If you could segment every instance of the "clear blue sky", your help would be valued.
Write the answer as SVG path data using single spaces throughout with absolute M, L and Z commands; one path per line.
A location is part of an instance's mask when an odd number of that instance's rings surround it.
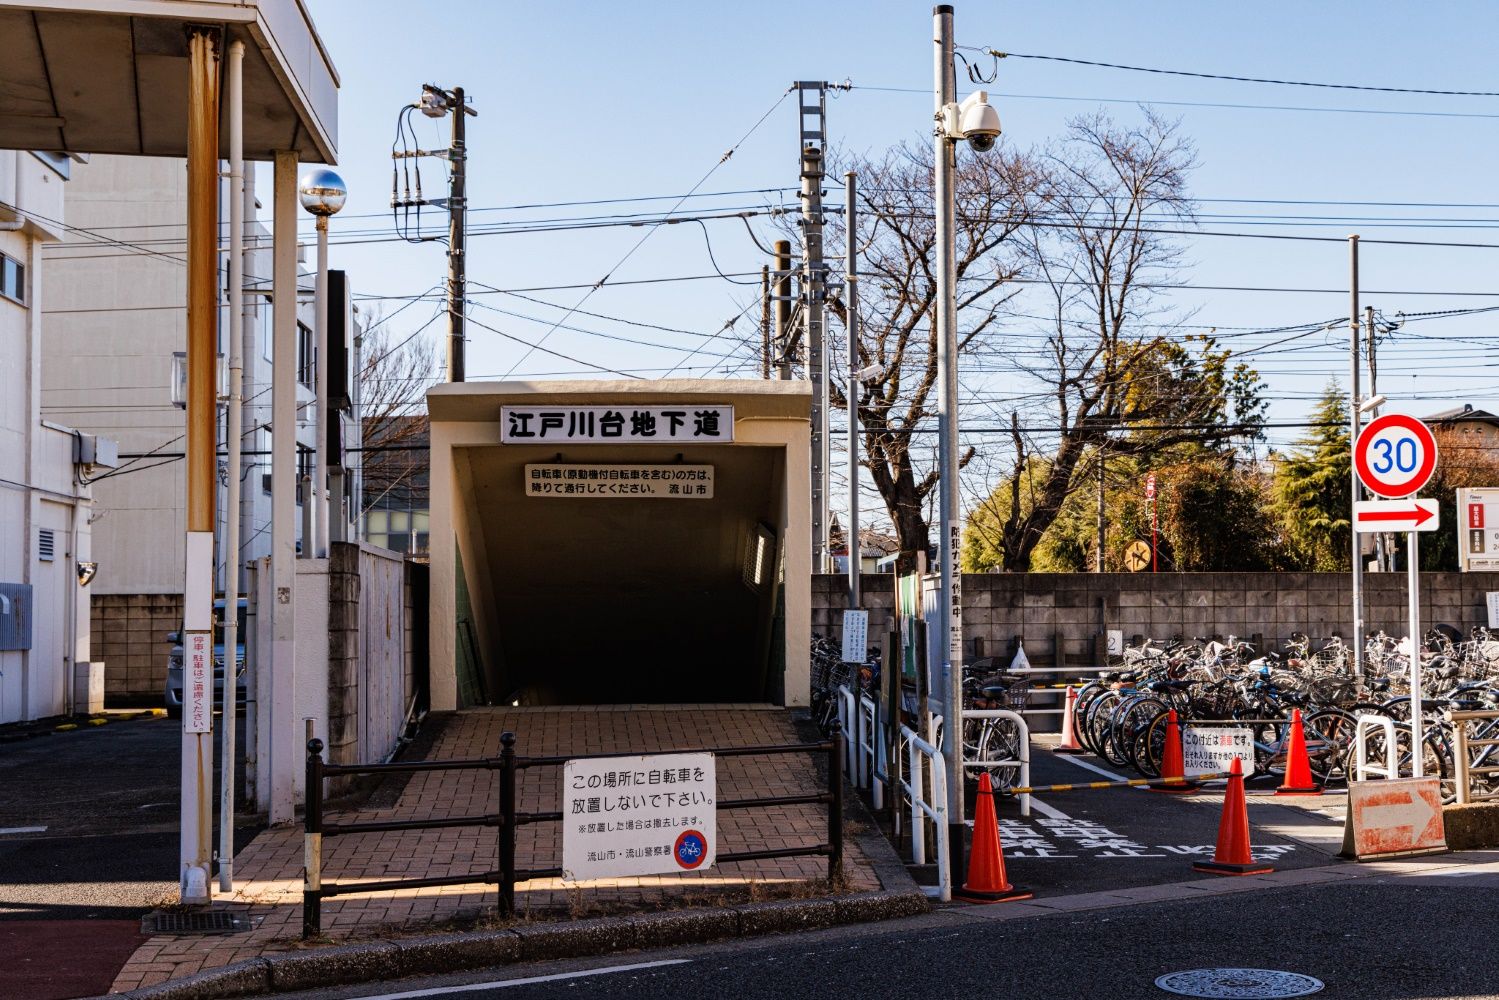
M 466 87 L 480 116 L 469 123 L 470 203 L 475 208 L 680 194 L 692 187 L 798 78 L 921 90 L 932 80 L 931 6 L 915 2 L 791 4 L 456 2 L 438 7 L 375 0 L 306 0 L 342 78 L 339 167 L 353 195 L 334 232 L 387 227 L 389 218 L 349 218 L 387 209 L 395 112 L 428 82 Z M 1133 102 L 1209 102 L 1343 110 L 1300 111 L 1159 105 L 1196 144 L 1200 163 L 1190 189 L 1200 199 L 1275 199 L 1319 204 L 1201 202 L 1206 230 L 1499 244 L 1499 192 L 1494 191 L 1499 98 L 1406 95 L 1223 82 L 1010 58 L 991 87 L 1009 142 L 1027 148 L 1060 135 L 1067 117 L 1105 105 L 1123 121 L 1139 117 Z M 1454 90 L 1499 90 L 1493 64 L 1499 5 L 1483 2 L 1424 4 L 1377 2 L 1223 4 L 1060 0 L 1042 4 L 957 4 L 958 43 L 1135 65 L 1311 81 Z M 759 293 L 718 280 L 602 289 L 585 310 L 702 333 L 696 337 L 575 314 L 569 325 L 671 345 L 657 350 L 559 328 L 544 344 L 588 363 L 653 375 L 680 363 L 679 374 L 751 370 L 720 357 L 740 334 L 758 340 L 756 306 L 729 336 L 707 339 Z M 1200 237 L 1187 241 L 1192 266 L 1181 277 L 1195 285 L 1335 289 L 1335 294 L 1182 290 L 1171 300 L 1207 326 L 1261 328 L 1347 316 L 1347 250 L 1343 244 Z M 1409 324 L 1381 347 L 1381 387 L 1400 408 L 1422 413 L 1465 401 L 1499 411 L 1499 359 L 1494 314 Z M 1387 315 L 1499 305 L 1499 250 L 1365 245 L 1364 299 Z M 592 283 L 607 274 L 646 230 L 627 228 L 473 238 L 469 278 L 504 289 Z M 852 149 L 873 150 L 928 134 L 931 96 L 858 89 L 829 101 L 830 138 Z M 1347 378 L 1346 326 L 1256 358 L 1270 386 L 1273 419 L 1300 420 L 1329 375 Z M 776 188 L 796 184 L 796 119 L 788 98 L 703 185 L 702 191 Z M 427 291 L 445 274 L 442 246 L 383 243 L 334 247 L 334 265 L 347 267 L 362 294 L 409 295 Z M 712 273 L 699 226 L 661 227 L 612 277 L 614 281 Z M 545 323 L 474 307 L 473 319 L 534 342 L 563 311 L 490 294 L 477 300 Z M 475 212 L 470 224 L 668 210 L 671 199 L 632 204 Z M 500 376 L 521 358 L 524 347 L 473 326 L 468 364 L 471 376 Z M 762 260 L 738 221 L 708 223 L 718 264 L 727 272 L 758 270 Z M 582 373 L 588 366 L 533 352 L 515 373 Z M 684 211 L 761 205 L 762 194 L 692 200 Z M 435 304 L 417 303 L 390 324 L 403 335 L 433 316 Z M 416 119 L 424 147 L 444 145 L 447 125 Z M 440 196 L 444 176 L 435 162 L 423 171 L 428 196 Z M 584 292 L 560 289 L 535 295 L 567 308 Z M 1018 388 L 967 378 L 964 390 L 990 394 Z M 1449 203 L 1434 207 L 1321 204 L 1346 201 Z M 1285 334 L 1248 334 L 1235 344 L 1264 344 Z M 1494 298 L 1415 294 L 1436 291 L 1482 292 Z M 437 350 L 441 319 L 427 329 Z

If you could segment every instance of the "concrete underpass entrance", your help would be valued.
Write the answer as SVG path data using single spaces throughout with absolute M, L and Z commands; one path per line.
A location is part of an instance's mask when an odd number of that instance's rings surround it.
M 521 705 L 807 703 L 810 616 L 808 458 L 810 396 L 804 383 L 683 380 L 660 382 L 473 383 L 439 386 L 428 394 L 432 425 L 432 691 L 434 708 L 484 703 Z

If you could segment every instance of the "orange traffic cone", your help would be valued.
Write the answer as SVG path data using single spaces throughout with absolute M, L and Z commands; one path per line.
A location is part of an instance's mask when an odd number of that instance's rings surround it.
M 1214 858 L 1211 862 L 1196 861 L 1192 866 L 1195 871 L 1224 875 L 1250 875 L 1275 871 L 1272 865 L 1255 863 L 1251 855 L 1250 833 L 1245 796 L 1242 762 L 1237 757 L 1232 760 L 1220 822 Z
M 985 772 L 980 776 L 974 820 L 973 842 L 965 883 L 953 895 L 957 898 L 972 902 L 990 903 L 1020 900 L 1032 898 L 1033 893 L 1015 888 L 1007 879 L 997 823 L 992 784 L 989 774 Z M 961 849 L 961 845 L 953 845 L 954 849 Z
M 1078 754 L 1087 752 L 1085 748 L 1081 746 L 1076 737 L 1075 716 L 1077 693 L 1073 686 L 1068 685 L 1065 698 L 1063 727 L 1061 741 L 1055 752 L 1066 754 Z
M 1161 770 L 1161 779 L 1185 779 L 1184 756 L 1178 717 L 1174 709 L 1168 711 L 1166 735 Z M 1199 786 L 1194 782 L 1184 782 L 1150 787 L 1151 791 L 1170 794 L 1190 794 L 1196 792 Z
M 1302 717 L 1299 709 L 1293 709 L 1287 764 L 1283 782 L 1276 791 L 1276 795 L 1320 795 L 1323 789 L 1314 782 L 1311 772 Z

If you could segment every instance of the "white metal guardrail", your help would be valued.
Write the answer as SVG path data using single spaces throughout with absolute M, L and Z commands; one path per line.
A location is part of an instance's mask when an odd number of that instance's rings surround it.
M 900 788 L 905 792 L 910 804 L 911 815 L 910 838 L 913 864 L 925 864 L 926 833 L 925 820 L 931 820 L 936 847 L 936 865 L 939 883 L 936 887 L 923 887 L 926 892 L 944 902 L 951 900 L 951 879 L 948 859 L 949 847 L 949 830 L 947 816 L 946 763 L 942 753 L 904 724 L 900 728 L 900 738 L 906 749 L 907 777 L 898 778 Z M 925 793 L 924 769 L 930 773 L 932 790 L 929 798 Z
M 1492 790 L 1475 793 L 1472 788 L 1472 777 L 1476 775 L 1488 776 L 1499 774 L 1499 766 L 1493 763 L 1499 756 L 1492 748 L 1499 745 L 1499 738 L 1493 738 L 1499 728 L 1492 725 L 1478 727 L 1479 738 L 1469 736 L 1467 722 L 1491 723 L 1499 717 L 1499 711 L 1486 710 L 1482 711 L 1455 711 L 1446 714 L 1452 724 L 1455 745 L 1453 754 L 1455 767 L 1456 802 L 1462 804 L 1499 798 L 1499 791 Z M 1470 757 L 1471 748 L 1480 748 L 1476 764 Z M 1492 786 L 1492 781 L 1485 781 L 1485 786 Z
M 1386 716 L 1365 714 L 1357 717 L 1354 745 L 1354 768 L 1356 780 L 1362 781 L 1373 775 L 1388 779 L 1399 778 L 1398 755 L 1394 720 Z M 1385 762 L 1384 766 L 1376 765 L 1368 760 L 1369 734 L 1375 730 L 1380 730 L 1384 736 Z
M 872 804 L 877 810 L 884 807 L 886 780 L 883 767 L 886 744 L 885 736 L 879 724 L 879 715 L 877 703 L 863 692 L 856 694 L 845 684 L 837 688 L 839 722 L 845 736 L 846 750 L 845 772 L 856 787 L 870 789 Z
M 1019 787 L 1030 787 L 1030 728 L 1021 714 L 1009 709 L 964 709 L 961 714 L 964 720 L 974 719 L 984 720 L 986 725 L 993 724 L 988 720 L 1009 720 L 1018 727 L 1017 739 L 1018 757 L 1010 759 L 965 760 L 963 766 L 965 770 L 990 770 L 1002 767 L 1018 769 L 1018 781 L 1011 783 Z M 1022 816 L 1029 817 L 1031 813 L 1031 797 L 1028 792 L 1018 796 Z M 941 716 L 933 716 L 933 731 L 942 721 Z M 982 745 L 983 739 L 982 733 L 978 741 Z M 1003 786 L 995 790 L 1003 793 Z

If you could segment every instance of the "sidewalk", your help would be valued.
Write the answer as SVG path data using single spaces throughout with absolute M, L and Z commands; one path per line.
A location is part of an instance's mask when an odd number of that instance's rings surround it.
M 515 731 L 520 755 L 632 752 L 801 742 L 788 714 L 781 709 L 739 706 L 600 706 L 596 708 L 470 709 L 447 718 L 427 757 L 445 759 L 498 755 L 502 731 Z M 113 991 L 133 989 L 269 953 L 300 950 L 303 831 L 290 827 L 264 831 L 235 858 L 236 891 L 228 903 L 244 905 L 254 926 L 250 931 L 223 936 L 160 935 L 138 949 L 114 980 Z M 825 879 L 826 859 L 812 856 L 723 865 L 704 872 L 599 881 L 565 888 L 558 879 L 518 884 L 515 903 L 521 920 L 569 919 L 697 905 L 732 905 L 802 891 L 796 883 Z M 496 830 L 471 828 L 340 836 L 324 842 L 323 875 L 328 882 L 483 872 L 497 866 Z M 322 920 L 326 944 L 428 929 L 447 923 L 495 916 L 496 892 L 493 885 L 470 885 L 325 899 Z M 423 818 L 498 811 L 496 776 L 484 771 L 415 773 L 393 799 L 380 790 L 364 808 L 328 815 L 330 822 Z M 719 814 L 719 841 L 724 851 L 820 843 L 826 838 L 826 809 L 819 805 L 725 811 Z M 718 764 L 720 798 L 765 797 L 815 792 L 826 785 L 809 756 L 723 758 Z M 547 823 L 522 827 L 517 845 L 518 867 L 550 867 L 560 860 L 560 825 Z M 560 809 L 557 769 L 522 772 L 516 803 L 522 812 Z M 845 838 L 845 871 L 849 892 L 878 891 L 881 881 L 854 836 Z

